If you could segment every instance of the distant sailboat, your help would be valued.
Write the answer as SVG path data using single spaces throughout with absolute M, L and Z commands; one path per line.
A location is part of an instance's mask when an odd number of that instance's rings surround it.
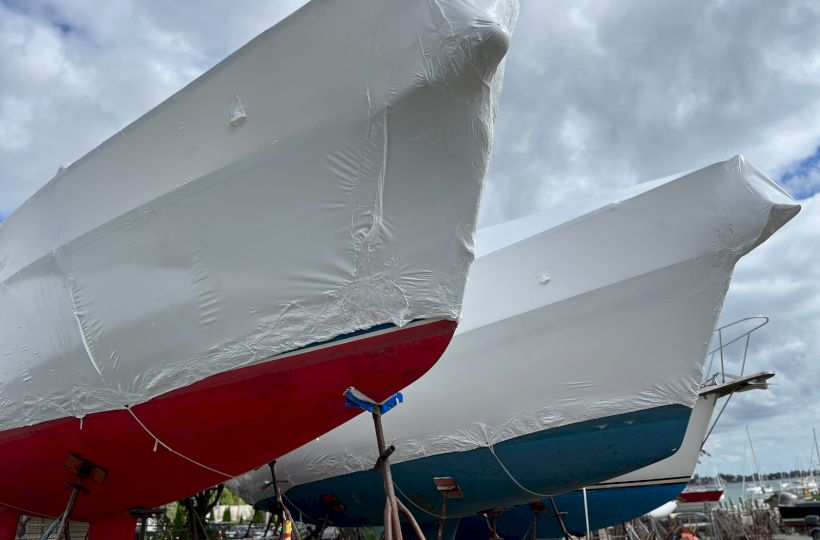
M 760 474 L 759 465 L 748 425 L 745 428 L 750 451 L 751 451 L 752 461 L 754 468 L 753 481 L 756 475 L 757 481 L 757 485 L 744 486 L 744 492 L 747 497 L 757 500 L 762 500 L 774 493 L 774 489 L 763 482 Z

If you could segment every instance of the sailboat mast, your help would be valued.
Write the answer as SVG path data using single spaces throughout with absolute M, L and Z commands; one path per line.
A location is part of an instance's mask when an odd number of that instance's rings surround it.
M 756 455 L 753 445 L 748 425 L 746 429 L 749 444 L 751 451 L 756 474 L 757 474 L 758 483 L 762 490 L 763 486 L 759 470 L 759 466 Z
M 818 459 L 818 464 L 820 464 L 820 448 L 818 448 L 818 444 L 817 440 L 816 431 L 814 427 L 812 428 L 813 434 L 813 436 L 815 451 L 817 453 Z M 810 467 L 811 469 L 811 465 L 810 463 Z M 812 474 L 811 471 L 810 474 Z
M 747 496 L 746 495 L 745 474 L 747 459 L 747 449 L 748 441 L 744 441 L 743 467 L 742 468 L 742 483 L 741 492 L 743 497 Z

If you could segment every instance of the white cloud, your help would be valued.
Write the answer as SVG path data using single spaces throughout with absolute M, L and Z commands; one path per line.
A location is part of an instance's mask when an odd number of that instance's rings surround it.
M 246 3 L 242 6 L 214 1 L 193 3 L 148 1 L 136 3 L 125 0 L 96 3 L 73 0 L 0 4 L 0 185 L 0 216 L 10 212 L 54 175 L 59 165 L 76 160 L 266 28 L 303 3 L 299 1 Z
M 820 4 L 809 1 L 772 2 L 671 0 L 666 2 L 566 0 L 556 1 L 522 0 L 521 16 L 509 55 L 493 159 L 480 220 L 484 226 L 571 200 L 578 196 L 647 180 L 742 153 L 762 169 L 778 175 L 817 150 L 820 139 L 820 33 Z M 96 4 L 78 0 L 0 1 L 0 216 L 11 211 L 53 175 L 59 164 L 75 160 L 303 2 L 140 1 L 114 0 Z M 813 385 L 818 380 L 820 280 L 817 254 L 820 206 L 816 196 L 793 222 L 740 264 L 727 304 L 724 320 L 759 312 L 772 315 L 772 323 L 762 331 L 753 352 L 757 368 L 776 368 L 778 385 L 768 392 L 735 397 L 713 439 L 716 460 L 739 472 L 744 422 L 751 423 L 764 469 L 790 465 L 783 448 L 803 452 L 811 423 L 820 423 Z M 809 192 L 820 188 L 820 170 L 803 173 L 793 187 Z
M 820 349 L 820 259 L 817 248 L 820 244 L 820 193 L 803 202 L 801 214 L 764 244 L 741 260 L 737 267 L 721 318 L 724 323 L 744 316 L 762 314 L 771 317 L 771 323 L 755 333 L 751 343 L 747 371 L 773 370 L 777 373 L 770 390 L 750 392 L 733 397 L 706 448 L 714 455 L 705 473 L 711 473 L 711 464 L 721 471 L 740 473 L 745 436 L 744 426 L 749 425 L 763 472 L 784 468 L 795 469 L 798 458 L 806 464 L 806 450 L 811 446 L 811 429 L 813 425 L 820 428 L 820 400 L 816 398 L 817 382 L 820 378 L 820 365 L 817 360 Z M 752 471 L 747 462 L 746 474 Z

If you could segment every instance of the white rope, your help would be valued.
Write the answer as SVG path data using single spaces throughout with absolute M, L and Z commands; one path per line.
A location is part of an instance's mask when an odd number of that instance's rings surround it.
M 211 467 L 195 460 L 175 450 L 161 440 L 146 426 L 142 422 L 129 406 L 124 409 L 126 409 L 147 434 L 154 439 L 154 451 L 156 451 L 158 445 L 161 446 L 168 451 L 182 458 L 199 467 L 223 476 L 229 479 L 237 475 L 232 475 Z
M 530 490 L 517 481 L 515 477 L 511 473 L 496 454 L 492 445 L 488 445 L 487 447 L 498 463 L 503 470 L 514 484 L 526 493 L 539 497 L 546 498 L 552 496 L 550 495 L 540 493 Z M 394 481 L 393 484 L 398 493 L 413 506 L 424 513 L 441 520 L 441 515 L 431 512 L 415 503 L 410 497 L 408 497 Z
M 306 513 L 301 510 L 287 495 L 283 493 L 282 495 L 283 499 L 287 500 L 290 505 L 296 510 L 298 511 L 300 515 L 300 522 L 303 522 L 301 518 L 306 517 L 310 520 L 319 524 L 320 520 L 315 519 Z
M 451 540 L 455 540 L 458 532 L 461 520 L 461 518 L 458 518 L 456 522 L 456 525 L 452 535 Z
M 48 516 L 41 513 L 36 512 L 32 510 L 29 510 L 19 507 L 0 501 L 0 507 L 5 507 L 10 509 L 19 511 L 21 514 L 31 516 L 41 516 L 46 518 L 51 519 L 51 516 Z
M 500 459 L 496 454 L 492 445 L 487 445 L 490 452 L 495 458 L 501 467 L 514 484 L 520 488 L 520 489 L 529 494 L 544 498 L 551 497 L 551 495 L 539 493 L 531 490 L 525 487 L 520 483 L 516 479 L 510 472 Z
M 438 519 L 442 519 L 442 516 L 429 511 L 425 509 L 417 504 L 402 491 L 398 485 L 397 485 L 394 480 L 393 484 L 395 488 L 408 502 L 419 510 L 429 515 Z

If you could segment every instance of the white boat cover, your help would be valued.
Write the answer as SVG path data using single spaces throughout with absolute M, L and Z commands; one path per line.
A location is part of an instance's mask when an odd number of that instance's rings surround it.
M 719 383 L 712 381 L 702 387 L 694 407 L 682 442 L 679 448 L 673 455 L 645 467 L 588 487 L 589 490 L 605 488 L 651 486 L 688 482 L 696 469 L 712 418 L 713 413 L 718 399 L 736 392 L 744 392 L 752 390 L 763 390 L 768 388 L 768 380 L 775 375 L 771 372 L 758 372 L 750 375 L 734 377 L 728 375 L 727 382 Z
M 579 422 L 673 404 L 692 407 L 698 395 L 704 360 L 736 261 L 796 215 L 800 208 L 780 187 L 738 155 L 693 172 L 679 174 L 481 230 L 477 238 L 477 254 L 465 296 L 463 320 L 443 357 L 427 374 L 404 390 L 405 401 L 384 418 L 386 441 L 396 446 L 391 463 L 491 446 L 510 439 Z M 293 486 L 372 468 L 377 457 L 370 415 L 361 415 L 277 460 L 277 477 Z M 230 481 L 247 502 L 271 496 L 260 490 L 269 472 L 263 468 Z
M 473 240 L 478 202 L 492 144 L 492 131 L 501 77 L 498 66 L 508 47 L 508 33 L 517 14 L 516 0 L 315 0 L 256 38 L 163 103 L 58 174 L 0 226 L 0 430 L 133 405 L 216 374 L 342 335 L 388 323 L 400 326 L 416 319 L 458 319 L 466 275 L 473 258 Z

